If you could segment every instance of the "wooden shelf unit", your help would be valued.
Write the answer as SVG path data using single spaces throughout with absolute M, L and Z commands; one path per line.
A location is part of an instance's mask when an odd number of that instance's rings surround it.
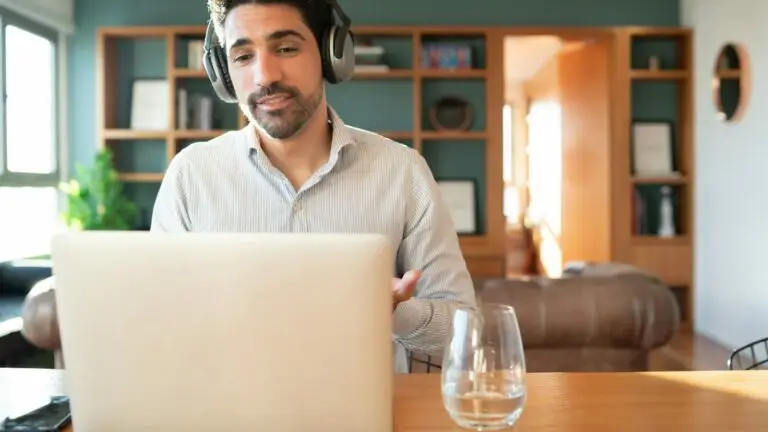
M 684 326 L 692 326 L 694 294 L 693 254 L 694 250 L 694 184 L 693 51 L 691 30 L 686 28 L 652 28 L 632 27 L 617 30 L 618 44 L 616 67 L 617 93 L 616 102 L 629 107 L 625 115 L 615 117 L 613 124 L 616 131 L 617 151 L 615 162 L 622 168 L 617 178 L 621 180 L 619 190 L 626 190 L 625 194 L 620 193 L 616 208 L 618 224 L 614 234 L 614 248 L 617 260 L 635 265 L 658 276 L 672 288 L 680 304 Z M 631 162 L 632 154 L 632 123 L 636 121 L 669 121 L 672 126 L 675 169 L 680 175 L 675 176 L 646 178 L 633 175 Z M 648 211 L 658 216 L 658 192 L 662 186 L 669 186 L 674 192 L 677 236 L 667 238 L 654 235 L 655 227 L 650 228 L 651 233 L 637 231 L 635 221 L 635 193 L 642 195 Z M 649 68 L 649 56 L 655 56 L 661 61 L 657 70 Z
M 410 82 L 412 101 L 411 111 L 413 116 L 411 128 L 397 132 L 379 132 L 384 135 L 408 141 L 414 149 L 421 152 L 433 168 L 433 172 L 438 179 L 452 176 L 432 164 L 434 155 L 439 154 L 435 159 L 442 157 L 442 151 L 448 153 L 452 144 L 474 148 L 480 146 L 484 154 L 483 159 L 484 171 L 481 182 L 485 183 L 480 193 L 485 199 L 480 222 L 485 228 L 480 235 L 460 236 L 460 242 L 471 272 L 477 276 L 501 276 L 505 273 L 504 225 L 502 205 L 502 128 L 503 86 L 503 36 L 488 28 L 415 26 L 392 27 L 386 26 L 355 27 L 354 31 L 357 41 L 371 40 L 385 44 L 387 40 L 400 41 L 410 46 L 411 56 L 394 60 L 389 71 L 380 73 L 360 73 L 355 75 L 353 82 L 370 81 L 383 81 Z M 473 106 L 475 112 L 483 111 L 484 123 L 467 131 L 446 131 L 432 130 L 425 114 L 430 109 L 424 97 L 430 93 L 430 85 L 453 81 L 457 88 L 464 83 L 476 83 L 482 87 L 484 95 L 481 107 Z M 470 41 L 475 49 L 473 69 L 463 70 L 437 70 L 422 67 L 421 58 L 422 47 L 427 43 L 446 39 Z M 460 89 L 450 89 L 451 93 L 461 95 Z
M 372 130 L 390 138 L 407 144 L 423 154 L 432 168 L 436 178 L 468 177 L 464 169 L 465 154 L 451 154 L 451 150 L 471 153 L 482 167 L 471 175 L 481 185 L 478 198 L 482 205 L 478 212 L 482 233 L 460 237 L 460 242 L 471 272 L 478 276 L 502 276 L 505 270 L 504 227 L 502 204 L 502 151 L 503 63 L 503 37 L 490 29 L 466 27 L 364 26 L 353 29 L 357 38 L 398 38 L 410 42 L 409 67 L 395 68 L 385 73 L 358 73 L 346 87 L 360 83 L 409 83 L 412 91 L 410 128 L 370 128 L 349 119 L 351 110 L 338 109 L 329 96 L 329 101 L 349 124 Z M 162 141 L 164 149 L 161 165 L 157 163 L 158 153 L 150 159 L 161 168 L 150 171 L 121 168 L 122 152 L 115 152 L 121 179 L 128 184 L 159 183 L 169 162 L 186 143 L 211 139 L 231 129 L 244 127 L 245 119 L 236 112 L 236 105 L 227 105 L 238 119 L 231 127 L 214 130 L 193 130 L 139 131 L 130 129 L 125 112 L 120 113 L 120 107 L 125 105 L 125 95 L 121 98 L 118 90 L 126 86 L 126 80 L 149 76 L 124 76 L 126 69 L 121 67 L 119 50 L 121 41 L 155 40 L 165 52 L 164 67 L 151 78 L 164 78 L 169 80 L 170 124 L 177 125 L 177 90 L 186 83 L 197 82 L 210 87 L 203 69 L 192 68 L 178 60 L 180 50 L 187 40 L 204 38 L 205 26 L 150 26 L 146 27 L 107 27 L 99 29 L 97 35 L 97 132 L 99 146 L 128 147 L 127 153 L 140 143 L 156 151 Z M 429 107 L 424 98 L 428 88 L 434 83 L 449 80 L 455 83 L 474 82 L 482 89 L 482 99 L 474 97 L 475 124 L 485 123 L 468 131 L 452 132 L 432 130 L 426 120 Z M 469 70 L 435 70 L 421 68 L 421 47 L 426 40 L 457 39 L 472 39 L 480 47 L 473 55 L 479 67 Z M 377 105 L 367 102 L 365 92 L 354 93 L 364 103 L 350 102 L 368 109 Z M 140 64 L 147 61 L 146 56 L 133 54 L 132 58 Z M 334 94 L 335 86 L 328 86 L 328 94 Z M 381 112 L 373 111 L 373 117 L 384 117 Z M 391 116 L 404 116 L 399 111 Z M 444 95 L 446 89 L 437 89 Z M 448 92 L 454 94 L 452 85 Z

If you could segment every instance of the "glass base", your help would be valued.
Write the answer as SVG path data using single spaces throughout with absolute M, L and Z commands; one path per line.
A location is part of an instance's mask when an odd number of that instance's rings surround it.
M 475 416 L 465 416 L 449 413 L 450 416 L 454 423 L 465 429 L 474 430 L 479 432 L 484 431 L 499 431 L 511 428 L 517 422 L 521 415 L 523 410 L 521 408 L 505 416 L 501 417 L 496 416 L 492 418 L 488 417 L 480 419 Z

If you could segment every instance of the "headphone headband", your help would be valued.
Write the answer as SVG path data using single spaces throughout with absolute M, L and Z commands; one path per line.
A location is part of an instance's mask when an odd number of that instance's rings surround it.
M 218 37 L 215 31 L 215 27 L 213 21 L 214 20 L 209 20 L 209 23 L 207 27 L 205 36 L 204 41 L 204 47 L 210 48 L 215 39 L 218 43 Z
M 349 32 L 351 27 L 351 19 L 345 13 L 339 4 L 337 0 L 322 0 L 329 4 L 338 17 L 341 24 L 338 28 L 344 33 Z M 214 42 L 219 43 L 218 36 L 215 31 L 215 27 L 213 21 L 209 20 L 204 40 L 204 45 L 206 48 L 210 48 Z M 341 38 L 335 40 L 333 49 L 335 57 L 339 58 L 343 55 L 345 40 Z
M 331 5 L 332 9 L 336 14 L 339 18 L 341 24 L 339 28 L 343 34 L 349 33 L 351 25 L 351 20 L 345 13 L 339 4 L 337 0 L 323 0 Z M 344 53 L 345 38 L 337 38 L 334 42 L 334 46 L 333 48 L 335 58 L 341 58 Z

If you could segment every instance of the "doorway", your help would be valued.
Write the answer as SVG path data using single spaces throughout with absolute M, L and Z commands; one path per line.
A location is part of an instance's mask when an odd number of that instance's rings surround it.
M 608 145 L 610 136 L 609 121 L 598 119 L 601 112 L 607 116 L 609 103 L 609 59 L 611 52 L 610 40 L 599 34 L 551 29 L 549 33 L 524 32 L 506 35 L 504 42 L 504 91 L 503 136 L 504 210 L 506 221 L 507 275 L 543 274 L 552 277 L 561 276 L 565 263 L 577 257 L 588 256 L 588 236 L 595 233 L 585 233 L 580 225 L 588 214 L 583 207 L 597 201 L 594 196 L 587 197 L 583 191 L 592 189 L 578 186 L 590 181 L 589 166 L 590 148 Z

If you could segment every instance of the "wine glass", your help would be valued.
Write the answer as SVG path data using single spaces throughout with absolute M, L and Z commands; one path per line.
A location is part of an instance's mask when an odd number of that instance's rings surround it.
M 499 304 L 486 303 L 478 305 L 477 310 L 461 309 L 455 311 L 451 332 L 448 337 L 442 364 L 442 395 L 444 407 L 454 422 L 461 427 L 481 431 L 501 430 L 513 426 L 522 413 L 526 398 L 526 370 L 524 352 L 516 314 L 512 307 Z

